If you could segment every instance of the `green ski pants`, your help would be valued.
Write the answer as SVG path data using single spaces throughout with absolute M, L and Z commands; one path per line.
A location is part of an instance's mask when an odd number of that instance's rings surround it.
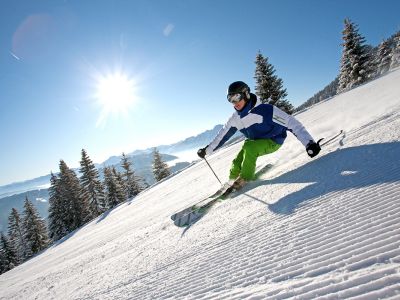
M 240 151 L 232 162 L 230 172 L 229 179 L 235 179 L 239 176 L 247 181 L 254 180 L 255 175 L 256 163 L 258 157 L 264 155 L 272 153 L 278 150 L 282 146 L 270 139 L 258 139 L 256 140 L 246 140 Z

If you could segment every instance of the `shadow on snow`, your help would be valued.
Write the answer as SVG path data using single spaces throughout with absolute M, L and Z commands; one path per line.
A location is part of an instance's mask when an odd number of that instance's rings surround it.
M 279 199 L 276 203 L 268 204 L 269 209 L 274 213 L 287 215 L 293 213 L 296 208 L 304 202 L 332 192 L 371 186 L 375 184 L 379 184 L 395 182 L 400 180 L 400 142 L 375 144 L 346 148 L 330 153 L 299 168 L 284 174 L 274 179 L 261 181 L 258 185 L 269 185 L 287 183 L 313 183 L 304 188 Z

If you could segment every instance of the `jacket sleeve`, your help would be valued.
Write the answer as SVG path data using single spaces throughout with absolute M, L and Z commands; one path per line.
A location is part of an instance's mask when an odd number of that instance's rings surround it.
M 206 148 L 206 154 L 209 155 L 211 154 L 219 148 L 231 138 L 236 132 L 238 130 L 236 125 L 236 117 L 234 113 L 224 126 L 218 133 L 216 137 L 213 140 Z
M 272 121 L 277 124 L 281 125 L 285 127 L 296 136 L 296 137 L 305 147 L 311 141 L 315 141 L 312 137 L 302 124 L 294 117 L 286 113 L 280 109 L 274 106 L 273 109 Z

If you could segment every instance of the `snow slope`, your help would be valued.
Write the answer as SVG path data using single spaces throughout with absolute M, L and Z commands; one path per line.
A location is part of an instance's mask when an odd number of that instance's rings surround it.
M 133 201 L 125 203 L 100 217 L 24 264 L 0 276 L 0 299 L 291 299 L 400 299 L 400 130 L 400 71 L 395 71 L 381 78 L 319 105 L 297 116 L 316 138 L 333 135 L 341 129 L 346 129 L 344 138 L 328 144 L 317 158 L 310 160 L 301 144 L 291 136 L 278 153 L 259 159 L 259 165 L 273 163 L 274 167 L 258 181 L 250 184 L 241 195 L 217 205 L 199 221 L 187 230 L 175 227 L 169 218 L 173 213 L 200 200 L 217 189 L 219 184 L 205 164 L 200 162 L 143 193 Z M 226 180 L 230 162 L 242 144 L 237 144 L 221 150 L 208 160 L 222 179 Z

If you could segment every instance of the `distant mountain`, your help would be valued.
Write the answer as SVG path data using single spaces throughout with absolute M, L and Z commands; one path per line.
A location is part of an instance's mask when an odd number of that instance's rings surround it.
M 197 149 L 205 146 L 209 144 L 219 131 L 222 129 L 223 125 L 217 125 L 212 129 L 204 132 L 200 134 L 170 145 L 161 145 L 156 147 L 160 153 L 171 154 L 176 154 L 190 150 Z M 144 150 L 137 150 L 129 154 L 134 155 L 142 153 L 148 153 L 153 151 L 153 148 L 148 148 Z
M 162 157 L 166 161 L 170 161 L 177 158 L 176 156 L 168 156 L 163 154 L 174 154 L 206 146 L 215 136 L 222 127 L 222 125 L 217 125 L 212 129 L 204 132 L 196 136 L 190 137 L 182 141 L 169 145 L 156 146 L 160 153 L 163 153 Z M 29 180 L 14 183 L 2 186 L 0 186 L 0 199 L 9 196 L 16 194 L 24 193 L 28 191 L 40 189 L 48 186 L 50 181 L 50 174 Z M 136 171 L 137 168 L 138 174 L 142 173 L 142 175 L 149 183 L 152 181 L 149 175 L 147 174 L 149 169 L 148 166 L 151 165 L 152 157 L 137 156 L 141 154 L 150 154 L 153 150 L 153 148 L 149 148 L 144 150 L 136 150 L 126 156 L 131 157 Z M 122 156 L 112 156 L 102 163 L 99 164 L 95 164 L 97 168 L 101 170 L 104 166 L 119 165 Z M 172 166 L 173 172 L 176 168 L 180 169 L 183 163 L 179 163 L 176 167 Z M 148 170 L 145 173 L 144 170 Z
M 26 197 L 34 204 L 42 218 L 47 218 L 48 214 L 48 204 L 49 195 L 47 189 L 41 189 L 37 190 L 29 191 L 22 193 L 6 197 L 0 199 L 0 231 L 7 232 L 8 222 L 8 217 L 10 214 L 12 208 L 16 208 L 20 214 L 22 214 L 24 202 Z
M 50 179 L 50 175 L 51 174 L 32 179 L 20 182 L 18 182 L 2 186 L 0 186 L 0 199 L 9 196 L 16 194 L 23 193 L 32 190 L 36 190 L 42 188 L 47 188 L 49 185 Z
M 135 172 L 135 174 L 143 178 L 150 185 L 155 182 L 152 169 L 153 157 L 152 152 L 147 153 L 143 153 L 133 154 L 126 155 L 128 159 L 132 164 L 133 169 Z M 113 156 L 104 162 L 99 169 L 101 179 L 103 179 L 103 170 L 105 166 L 115 166 L 118 171 L 123 171 L 121 164 L 121 160 L 122 156 Z M 175 172 L 190 164 L 189 162 L 185 162 L 170 167 L 172 172 Z M 167 163 L 174 160 L 179 157 L 168 154 L 161 154 L 162 159 Z
M 23 205 L 26 195 L 34 204 L 43 218 L 47 218 L 48 212 L 48 189 L 50 182 L 50 174 L 44 176 L 21 182 L 0 186 L 0 231 L 7 230 L 8 217 L 13 207 L 17 208 L 20 213 L 23 209 Z M 164 161 L 169 162 L 172 173 L 179 171 L 189 165 L 192 161 L 183 161 L 175 162 L 179 157 L 174 154 L 191 150 L 195 151 L 199 148 L 208 145 L 222 127 L 222 125 L 218 125 L 211 129 L 200 134 L 170 145 L 162 145 L 157 147 Z M 135 174 L 141 177 L 150 185 L 155 182 L 152 170 L 152 164 L 153 158 L 152 154 L 153 148 L 149 148 L 144 150 L 138 150 L 126 155 L 132 163 Z M 107 166 L 115 166 L 117 170 L 122 171 L 121 163 L 121 156 L 113 156 L 100 164 L 95 164 L 103 181 L 103 169 Z M 78 169 L 75 169 L 78 175 Z
M 8 195 L 0 198 L 0 231 L 7 232 L 8 221 L 8 217 L 10 214 L 12 208 L 16 208 L 22 214 L 24 201 L 27 196 L 35 206 L 43 219 L 48 217 L 49 195 L 47 188 L 41 189 L 36 189 L 34 185 L 36 183 L 42 184 L 45 179 L 47 184 L 49 184 L 50 176 L 45 176 L 29 181 L 25 188 L 22 183 L 15 184 L 15 188 L 20 188 L 22 192 L 13 193 L 13 195 Z M 127 157 L 132 163 L 136 175 L 141 177 L 145 180 L 147 184 L 152 185 L 155 181 L 152 170 L 152 162 L 153 158 L 151 153 L 146 154 L 141 154 L 129 156 Z M 107 160 L 107 164 L 102 164 L 108 166 L 114 165 L 119 172 L 123 170 L 120 164 L 120 157 L 115 157 Z M 171 167 L 171 171 L 172 173 L 176 172 L 190 164 L 189 162 L 180 162 Z M 165 154 L 161 154 L 164 161 L 168 162 L 176 159 L 176 156 Z M 100 167 L 98 170 L 102 181 L 103 179 L 103 171 L 104 167 Z M 29 191 L 26 190 L 30 185 L 34 188 Z M 78 172 L 77 168 L 74 172 Z M 9 184 L 9 189 L 11 188 Z

